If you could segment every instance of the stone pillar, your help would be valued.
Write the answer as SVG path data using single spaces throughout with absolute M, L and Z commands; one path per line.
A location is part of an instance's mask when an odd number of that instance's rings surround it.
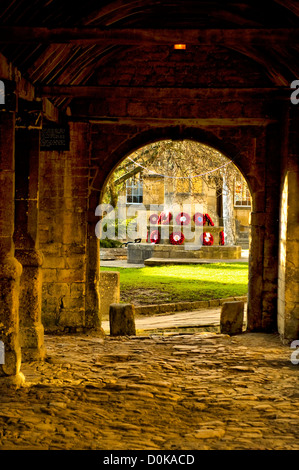
M 220 325 L 220 329 L 221 333 L 231 335 L 241 334 L 243 330 L 244 312 L 244 301 L 232 301 L 230 302 L 224 302 L 221 308 Z
M 21 363 L 21 350 L 19 340 L 19 286 L 22 269 L 21 265 L 14 256 L 14 246 L 13 239 L 14 225 L 15 169 L 14 153 L 15 127 L 15 117 L 14 113 L 0 113 L 0 289 L 1 293 L 0 302 L 0 340 L 4 343 L 5 355 L 5 363 L 0 365 L 0 381 L 18 385 L 24 381 L 24 378 L 20 371 Z
M 44 345 L 44 329 L 41 321 L 42 267 L 42 255 L 38 248 L 38 200 L 39 178 L 39 130 L 18 129 L 16 133 L 16 166 L 15 231 L 14 235 L 15 247 L 15 256 L 22 265 L 23 269 L 20 284 L 20 302 L 19 306 L 20 340 L 23 361 L 44 359 L 45 354 Z
M 264 213 L 252 212 L 251 217 L 251 231 L 249 255 L 249 266 L 248 303 L 248 318 L 247 327 L 249 331 L 262 330 L 262 314 L 261 316 L 262 309 L 263 287 L 263 257 L 264 243 L 265 229 L 264 225 L 265 215 Z
M 100 295 L 100 305 L 101 319 L 106 321 L 109 317 L 109 310 L 111 304 L 116 304 L 120 302 L 120 273 L 116 271 L 101 271 L 100 276 L 100 283 L 99 287 Z
M 282 339 L 286 343 L 299 338 L 299 204 L 298 199 L 299 177 L 299 171 L 295 172 L 291 171 L 286 174 L 283 189 L 281 208 L 280 245 L 279 270 L 278 291 L 278 329 Z
M 299 167 L 298 134 L 299 118 L 297 106 L 291 104 L 285 117 L 285 138 L 282 145 L 283 165 L 282 186 L 280 208 L 279 258 L 278 281 L 278 328 L 282 341 L 286 344 L 294 340 L 299 339 L 299 201 L 298 197 L 299 179 Z
M 280 146 L 281 134 L 279 126 L 274 125 L 267 128 L 257 144 L 254 152 L 256 160 L 252 170 L 254 187 L 252 196 L 253 202 L 253 211 L 251 215 L 251 233 L 249 266 L 248 307 L 248 330 L 253 331 L 259 331 L 270 332 L 277 331 L 277 283 L 278 235 L 279 213 L 279 193 L 278 189 L 280 182 Z
M 133 304 L 111 304 L 109 312 L 110 330 L 110 336 L 136 336 L 135 317 L 135 308 Z
M 96 236 L 95 229 L 98 219 L 95 215 L 95 211 L 98 204 L 98 194 L 91 194 L 89 201 L 89 208 L 87 228 L 86 268 L 86 284 L 85 307 L 85 324 L 86 328 L 101 329 L 100 295 L 99 285 L 100 281 L 100 245 L 99 240 Z

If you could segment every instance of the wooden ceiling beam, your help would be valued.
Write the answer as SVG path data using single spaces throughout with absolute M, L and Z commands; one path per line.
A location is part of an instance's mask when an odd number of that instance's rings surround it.
M 72 116 L 68 118 L 69 122 L 86 122 L 98 125 L 110 125 L 115 126 L 116 124 L 121 125 L 144 126 L 153 126 L 155 127 L 160 126 L 164 127 L 169 125 L 174 126 L 188 126 L 205 128 L 206 127 L 217 127 L 221 126 L 238 127 L 242 126 L 265 127 L 272 123 L 276 123 L 278 119 L 264 118 L 232 118 L 228 117 L 212 118 L 170 118 L 126 117 L 117 117 L 111 118 L 107 117 L 77 116 Z
M 18 43 L 16 44 L 44 43 L 48 44 L 53 43 L 65 43 L 82 45 L 99 44 L 111 44 L 140 46 L 153 45 L 171 45 L 179 43 L 183 43 L 189 45 L 217 45 L 231 46 L 239 44 L 284 44 L 288 45 L 299 42 L 299 30 L 295 28 L 286 29 L 282 28 L 278 29 L 252 28 L 220 29 L 126 29 L 90 28 L 86 27 L 78 28 L 56 28 L 36 27 L 0 26 L 0 43 L 5 44 Z
M 163 87 L 143 87 L 109 86 L 91 86 L 55 85 L 53 86 L 41 86 L 36 88 L 37 96 L 50 98 L 57 97 L 69 98 L 114 99 L 131 98 L 146 99 L 191 99 L 195 100 L 206 99 L 219 99 L 223 98 L 236 99 L 243 99 L 255 97 L 260 99 L 279 98 L 289 98 L 290 92 L 289 87 L 255 88 L 215 88 L 209 87 L 193 88 Z

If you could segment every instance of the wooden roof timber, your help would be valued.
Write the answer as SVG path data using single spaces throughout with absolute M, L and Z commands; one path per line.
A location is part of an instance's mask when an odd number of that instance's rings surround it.
M 201 87 L 197 88 L 173 87 L 145 87 L 123 86 L 99 86 L 56 85 L 52 86 L 40 86 L 36 88 L 36 96 L 52 98 L 50 97 L 90 98 L 94 99 L 101 98 L 111 98 L 118 99 L 125 98 L 154 99 L 170 99 L 174 97 L 177 99 L 190 99 L 194 100 L 207 99 L 224 98 L 229 96 L 230 99 L 239 98 L 247 98 L 252 99 L 252 97 L 263 99 L 284 98 L 289 99 L 290 91 L 290 87 L 238 88 L 237 87 L 225 88 Z
M 0 26 L 0 44 L 39 43 L 62 43 L 86 45 L 91 44 L 147 45 L 169 45 L 179 43 L 183 43 L 191 45 L 213 45 L 218 44 L 228 46 L 232 46 L 240 44 L 262 45 L 266 43 L 269 44 L 284 44 L 289 45 L 298 43 L 299 39 L 299 30 L 295 28 L 283 28 L 271 29 L 260 28 L 213 29 L 119 29 L 97 28 L 72 28 L 18 27 Z

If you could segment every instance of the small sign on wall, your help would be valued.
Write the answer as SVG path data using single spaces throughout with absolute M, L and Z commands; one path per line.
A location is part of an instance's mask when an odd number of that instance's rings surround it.
M 68 125 L 61 126 L 55 125 L 48 125 L 43 127 L 41 133 L 40 150 L 45 151 L 57 150 L 64 151 L 68 151 L 70 143 L 69 133 L 69 129 Z

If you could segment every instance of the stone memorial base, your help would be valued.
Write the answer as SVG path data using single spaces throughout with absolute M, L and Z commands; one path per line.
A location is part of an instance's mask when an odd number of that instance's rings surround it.
M 140 243 L 142 244 L 132 244 L 128 245 L 128 253 L 127 262 L 134 264 L 147 264 L 146 260 L 162 259 L 175 261 L 176 259 L 181 265 L 182 260 L 190 261 L 191 260 L 236 260 L 241 259 L 242 254 L 242 250 L 241 246 L 230 246 L 226 245 L 222 246 L 218 245 L 206 246 L 182 245 L 158 244 Z

